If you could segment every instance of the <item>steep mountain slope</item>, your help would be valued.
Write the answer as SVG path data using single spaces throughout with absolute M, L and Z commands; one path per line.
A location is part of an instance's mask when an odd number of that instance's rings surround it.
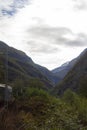
M 76 92 L 84 93 L 87 97 L 87 49 L 85 49 L 78 58 L 78 59 L 75 65 L 74 66 L 68 73 L 65 77 L 63 81 L 58 85 L 56 87 L 54 91 L 55 93 L 59 94 L 59 95 L 64 93 L 64 91 L 67 91 L 65 90 L 70 89 Z
M 77 58 L 73 59 L 72 61 L 64 63 L 64 64 L 57 68 L 52 70 L 52 71 L 56 76 L 61 78 L 62 80 L 65 76 L 75 64 L 77 60 Z
M 36 64 L 36 68 L 40 70 L 39 71 L 49 79 L 53 84 L 54 85 L 61 81 L 61 78 L 47 69 L 46 68 Z
M 27 56 L 24 52 L 18 50 L 11 47 L 10 47 L 4 43 L 2 42 L 0 42 L 0 62 L 1 60 L 0 65 L 0 79 L 2 82 L 5 78 L 4 79 L 5 75 L 5 72 L 7 71 L 5 71 L 7 59 L 8 57 L 8 80 L 10 81 L 14 81 L 16 79 L 21 77 L 22 78 L 38 78 L 42 81 L 46 83 L 47 83 L 48 86 L 54 85 L 55 83 L 55 79 L 54 81 L 55 77 L 58 82 L 59 78 L 58 78 L 54 75 L 47 69 L 34 63 L 31 58 Z M 8 55 L 5 54 L 8 53 Z M 52 82 L 51 80 L 52 77 Z
M 37 71 L 39 70 L 37 70 L 32 66 L 33 62 L 30 57 L 29 57 L 24 53 L 8 46 L 5 44 L 1 42 L 0 43 L 0 50 L 1 54 L 0 56 L 4 69 L 5 67 L 6 60 L 8 60 L 8 74 L 10 75 L 8 76 L 9 80 L 13 80 L 13 78 L 17 78 L 16 76 L 20 75 L 24 74 L 22 75 L 28 76 L 35 77 L 36 74 L 37 77 L 41 77 L 39 76 L 44 77 Z M 7 54 L 8 52 L 8 59 L 7 58 L 6 52 Z

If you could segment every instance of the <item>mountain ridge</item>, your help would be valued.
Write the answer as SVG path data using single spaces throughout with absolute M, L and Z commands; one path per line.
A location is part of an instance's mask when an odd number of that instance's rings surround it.
M 77 61 L 77 58 L 76 58 L 72 60 L 63 64 L 59 67 L 56 68 L 52 70 L 53 73 L 62 79 L 66 76 L 66 75 L 72 68 Z
M 25 76 L 23 77 L 33 78 L 31 77 L 36 78 L 38 78 L 44 82 L 46 83 L 46 81 L 48 85 L 49 83 L 49 86 L 54 86 L 57 81 L 59 80 L 61 80 L 57 77 L 50 71 L 46 68 L 35 63 L 33 61 L 30 57 L 26 55 L 27 54 L 23 52 L 12 47 L 10 47 L 6 44 L 4 42 L 0 41 L 0 52 L 3 53 L 7 54 L 8 52 L 8 76 L 9 80 L 8 78 L 9 81 L 13 81 L 13 79 L 15 79 L 21 76 L 21 77 Z M 0 58 L 2 62 L 1 65 L 2 63 L 3 67 L 6 61 L 6 59 L 5 55 L 2 54 L 1 56 L 0 54 Z
M 74 91 L 75 92 L 76 92 L 80 93 L 78 92 L 82 93 L 83 89 L 87 94 L 87 49 L 86 49 L 77 57 L 78 59 L 75 64 L 72 68 L 67 74 L 64 78 L 63 81 L 60 82 L 59 85 L 58 84 L 54 90 L 56 94 L 57 93 L 59 95 L 63 94 L 67 89 L 70 89 Z

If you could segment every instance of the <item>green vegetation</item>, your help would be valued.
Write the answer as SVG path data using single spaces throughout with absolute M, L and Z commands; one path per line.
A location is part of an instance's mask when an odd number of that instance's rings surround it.
M 21 80 L 16 80 L 13 87 L 13 93 L 14 99 L 10 102 L 9 103 L 8 109 L 1 113 L 0 118 L 0 128 L 3 130 L 87 130 L 87 98 L 85 97 L 80 96 L 70 90 L 67 90 L 61 98 L 57 98 L 53 96 L 47 91 L 43 89 L 43 86 L 40 81 L 39 83 L 35 78 L 35 83 L 37 83 L 38 85 L 35 84 L 35 88 L 34 85 L 34 78 L 29 86 L 29 84 L 28 84 L 25 86 L 24 82 Z M 42 89 L 41 86 L 41 84 L 42 85 Z
M 80 79 L 79 86 L 79 92 L 78 93 L 82 96 L 87 98 L 87 75 L 85 75 Z
M 84 59 L 79 62 L 75 66 L 68 74 L 64 79 L 64 81 L 59 84 L 58 87 L 55 88 L 55 92 L 51 91 L 52 85 L 51 85 L 49 80 L 42 74 L 40 70 L 38 70 L 32 60 L 23 53 L 16 50 L 17 49 L 9 48 L 8 52 L 9 56 L 8 63 L 8 83 L 12 86 L 13 90 L 13 96 L 11 100 L 9 101 L 7 109 L 3 106 L 4 102 L 3 102 L 1 97 L 4 96 L 1 92 L 0 97 L 0 130 L 87 130 L 87 61 L 85 61 L 87 56 L 87 53 Z M 5 60 L 6 60 L 5 56 L 0 56 L 0 83 L 4 83 L 5 81 Z M 59 96 L 58 94 L 62 95 L 61 97 L 57 97 Z M 67 88 L 70 88 L 74 91 L 72 91 Z M 51 95 L 56 92 L 56 95 Z M 3 49 L 5 48 L 2 45 Z M 1 50 L 2 52 L 2 47 Z M 83 65 L 81 64 L 84 63 Z
M 45 86 L 49 88 L 49 87 L 52 88 L 55 81 L 54 79 L 56 78 L 49 70 L 45 68 L 34 63 L 32 59 L 25 54 L 25 53 L 14 48 L 8 46 L 4 43 L 0 41 L 0 83 L 4 83 L 5 82 L 5 78 L 6 64 L 8 64 L 8 82 L 11 83 L 15 81 L 15 79 L 28 79 L 28 80 L 32 78 L 36 78 L 37 80 L 37 78 L 42 81 Z M 7 51 L 7 47 L 8 49 L 8 54 Z M 8 60 L 7 57 L 7 53 L 8 55 Z
M 73 67 L 67 74 L 64 78 L 60 83 L 61 84 L 56 85 L 55 90 L 54 88 L 54 93 L 62 95 L 60 94 L 62 94 L 68 89 L 70 89 L 77 93 L 81 96 L 84 97 L 84 95 L 87 99 L 87 48 L 86 50 L 82 52 L 82 53 L 78 58 L 77 56 L 77 61 Z

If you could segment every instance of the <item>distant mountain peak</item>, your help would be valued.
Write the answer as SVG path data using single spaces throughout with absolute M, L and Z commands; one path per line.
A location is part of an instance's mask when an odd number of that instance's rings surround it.
M 67 61 L 67 62 L 61 65 L 62 67 L 67 66 L 70 62 L 71 61 Z

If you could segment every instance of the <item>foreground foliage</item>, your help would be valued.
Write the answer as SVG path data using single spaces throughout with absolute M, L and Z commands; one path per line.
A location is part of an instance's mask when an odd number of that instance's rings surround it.
M 23 84 L 20 82 L 17 83 L 22 86 L 19 87 L 15 86 L 14 87 L 14 99 L 9 104 L 8 109 L 3 109 L 5 108 L 0 109 L 0 129 L 3 130 L 87 130 L 87 98 L 79 96 L 70 90 L 68 90 L 64 93 L 63 97 L 59 98 L 54 97 L 50 95 L 48 91 L 43 90 L 43 88 L 39 87 L 23 87 Z

